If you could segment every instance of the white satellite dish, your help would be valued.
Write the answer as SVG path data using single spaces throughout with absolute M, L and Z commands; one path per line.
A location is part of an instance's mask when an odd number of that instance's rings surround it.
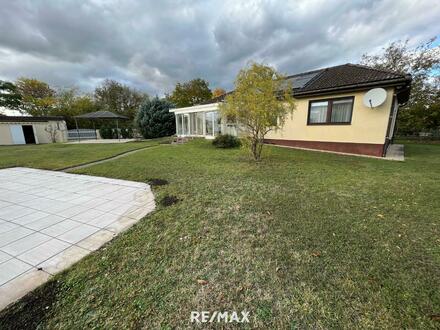
M 385 102 L 387 95 L 387 93 L 385 89 L 381 88 L 375 88 L 370 90 L 364 95 L 363 100 L 364 106 L 372 108 L 377 107 L 381 105 Z

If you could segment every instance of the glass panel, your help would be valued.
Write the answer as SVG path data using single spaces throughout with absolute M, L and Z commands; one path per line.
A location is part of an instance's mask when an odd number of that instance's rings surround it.
M 349 123 L 351 119 L 352 106 L 353 100 L 351 99 L 345 99 L 343 100 L 337 100 L 333 101 L 332 107 L 331 122 L 340 123 Z
M 184 114 L 183 116 L 182 129 L 183 132 L 181 133 L 184 135 L 189 135 L 189 118 L 188 114 Z
M 197 131 L 196 126 L 197 125 L 196 120 L 196 113 L 191 113 L 189 114 L 190 118 L 190 134 L 193 135 L 197 135 Z
M 176 117 L 176 123 L 177 135 L 182 135 L 182 116 L 181 114 L 177 114 Z
M 213 117 L 214 113 L 212 112 L 206 112 L 205 115 L 205 128 L 206 126 L 205 133 L 207 135 L 213 135 Z
M 203 112 L 198 112 L 200 113 L 196 113 L 196 122 L 197 124 L 196 129 L 197 135 L 203 135 L 203 126 L 204 116 Z
M 218 135 L 221 134 L 221 119 L 218 112 L 216 111 L 217 112 L 213 112 L 214 126 L 214 135 Z
M 238 125 L 229 123 L 227 124 L 223 124 L 222 127 L 222 134 L 227 134 L 235 136 L 239 135 L 237 133 L 237 126 Z
M 328 104 L 327 100 L 323 102 L 312 102 L 310 108 L 309 123 L 325 123 L 327 115 Z

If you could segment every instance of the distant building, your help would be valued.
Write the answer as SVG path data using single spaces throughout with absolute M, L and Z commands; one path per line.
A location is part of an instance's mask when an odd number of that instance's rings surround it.
M 34 144 L 41 144 L 57 142 L 67 142 L 67 127 L 63 117 L 42 117 L 20 116 L 8 116 L 0 114 L 0 145 L 11 145 Z
M 264 142 L 269 144 L 375 156 L 381 157 L 385 155 L 388 147 L 393 139 L 399 105 L 408 101 L 411 84 L 411 76 L 384 70 L 379 70 L 359 65 L 347 64 L 308 72 L 285 77 L 293 86 L 293 95 L 296 101 L 296 109 L 293 114 L 287 118 L 284 126 L 280 129 L 268 133 Z M 176 116 L 176 135 L 182 137 L 198 137 L 213 138 L 219 134 L 240 135 L 240 126 L 230 122 L 225 118 L 221 118 L 218 105 L 225 100 L 227 93 L 202 104 L 183 108 L 170 109 Z

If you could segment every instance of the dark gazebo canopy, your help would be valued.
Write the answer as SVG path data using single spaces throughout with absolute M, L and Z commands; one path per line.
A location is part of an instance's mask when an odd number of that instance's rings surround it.
M 75 116 L 75 118 L 86 119 L 128 119 L 128 117 L 122 115 L 116 114 L 112 112 L 108 111 L 95 111 L 97 112 L 93 112 Z
M 120 140 L 119 129 L 118 120 L 121 119 L 125 120 L 130 118 L 125 116 L 108 111 L 95 111 L 97 112 L 92 112 L 80 115 L 74 117 L 78 134 L 78 141 L 80 142 L 81 138 L 80 137 L 77 120 L 78 119 L 100 120 L 98 119 L 107 120 L 113 120 L 111 119 L 116 120 L 116 131 L 118 138 L 118 140 Z

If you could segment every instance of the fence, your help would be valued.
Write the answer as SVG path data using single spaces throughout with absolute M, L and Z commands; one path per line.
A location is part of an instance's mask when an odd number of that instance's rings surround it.
M 422 132 L 418 132 L 411 134 L 396 134 L 395 139 L 403 140 L 420 141 L 440 141 L 440 129 L 434 130 L 436 129 L 432 130 L 426 130 Z
M 82 139 L 80 140 L 91 139 L 97 139 L 97 135 L 96 130 L 92 129 L 71 129 L 73 130 L 68 130 L 68 140 L 75 140 Z

